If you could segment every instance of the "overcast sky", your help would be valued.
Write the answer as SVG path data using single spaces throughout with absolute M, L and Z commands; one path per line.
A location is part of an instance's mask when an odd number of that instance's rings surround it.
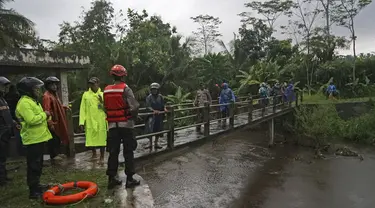
M 177 27 L 178 32 L 185 36 L 191 35 L 191 31 L 196 30 L 196 26 L 189 17 L 201 14 L 207 14 L 218 17 L 222 20 L 223 23 L 220 28 L 224 41 L 229 42 L 233 37 L 233 32 L 237 32 L 240 25 L 240 18 L 237 14 L 247 10 L 243 5 L 251 0 L 111 0 L 115 9 L 117 10 L 130 8 L 138 10 L 146 9 L 151 14 L 156 14 L 162 16 L 163 20 L 168 22 Z M 91 0 L 15 0 L 15 2 L 7 4 L 6 7 L 14 9 L 36 23 L 37 30 L 41 38 L 56 40 L 59 32 L 59 24 L 65 21 L 72 22 L 78 19 L 81 13 L 83 7 L 88 10 Z M 375 20 L 375 3 L 371 3 L 356 19 L 356 30 L 358 39 L 357 44 L 357 52 L 375 52 L 375 25 L 373 21 Z M 336 31 L 342 35 L 346 35 L 346 29 L 336 29 Z M 284 23 L 279 20 L 279 24 Z M 342 53 L 348 53 L 343 50 Z

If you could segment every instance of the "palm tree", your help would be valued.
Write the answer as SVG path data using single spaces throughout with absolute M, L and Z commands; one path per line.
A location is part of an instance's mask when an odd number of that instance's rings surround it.
M 237 38 L 235 33 L 234 32 L 234 37 L 232 41 L 229 44 L 229 49 L 222 40 L 218 41 L 218 44 L 222 47 L 223 51 L 223 53 L 227 55 L 229 60 L 229 65 L 231 73 L 234 75 L 238 73 L 238 71 L 245 69 L 249 64 L 250 63 L 250 59 L 246 52 L 241 48 L 240 44 L 240 40 Z M 235 76 L 234 76 L 230 78 L 235 78 Z
M 238 89 L 237 93 L 240 93 L 241 90 L 246 87 L 249 86 L 263 82 L 270 81 L 279 81 L 276 79 L 279 79 L 280 75 L 280 66 L 274 61 L 261 60 L 256 64 L 251 67 L 248 72 L 240 70 L 241 75 L 237 75 L 237 78 L 240 78 L 240 82 L 241 86 Z
M 20 47 L 26 44 L 33 43 L 35 35 L 34 23 L 28 19 L 24 16 L 18 13 L 14 9 L 5 9 L 4 4 L 14 0 L 0 0 L 0 48 L 9 47 Z

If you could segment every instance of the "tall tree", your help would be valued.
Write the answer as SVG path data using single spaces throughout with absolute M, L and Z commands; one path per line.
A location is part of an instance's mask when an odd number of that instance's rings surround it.
M 283 15 L 291 15 L 291 14 L 290 10 L 293 5 L 293 1 L 289 0 L 271 0 L 267 1 L 253 1 L 248 3 L 244 3 L 246 8 L 251 8 L 252 10 L 257 12 L 258 14 L 262 16 L 263 17 L 258 19 L 260 19 L 267 23 L 272 32 L 274 32 L 275 28 L 275 23 L 280 16 Z M 244 12 L 239 15 L 243 18 L 242 21 L 243 22 L 247 24 L 253 24 L 258 18 L 254 17 L 254 15 L 250 12 Z
M 356 82 L 356 61 L 357 57 L 356 50 L 356 41 L 357 37 L 355 31 L 355 24 L 354 20 L 356 16 L 360 13 L 360 11 L 372 2 L 372 0 L 337 0 L 337 4 L 335 5 L 335 9 L 334 11 L 335 13 L 333 17 L 334 21 L 337 22 L 338 25 L 349 29 L 350 33 L 350 38 L 352 42 L 352 46 L 353 54 L 354 57 L 353 62 L 352 79 L 353 83 Z
M 5 4 L 14 0 L 0 0 L 0 48 L 7 47 L 20 47 L 26 44 L 32 44 L 35 39 L 35 34 L 34 23 L 30 20 L 24 16 L 20 14 L 14 10 L 5 8 Z
M 195 23 L 199 24 L 197 31 L 193 31 L 194 37 L 195 35 L 196 40 L 199 44 L 197 45 L 200 52 L 203 50 L 204 54 L 208 54 L 218 40 L 218 38 L 223 35 L 219 32 L 219 27 L 222 22 L 218 17 L 214 17 L 209 15 L 199 15 L 195 17 L 191 17 L 191 18 L 194 22 Z
M 289 21 L 298 28 L 298 33 L 303 39 L 302 45 L 303 45 L 302 51 L 305 52 L 304 61 L 306 72 L 306 85 L 309 89 L 309 93 L 311 93 L 310 88 L 311 90 L 314 71 L 314 67 L 312 67 L 312 61 L 313 57 L 311 53 L 311 38 L 313 34 L 316 23 L 317 20 L 321 11 L 319 8 L 319 3 L 315 1 L 309 0 L 296 0 L 293 11 L 293 15 L 297 18 L 295 20 Z

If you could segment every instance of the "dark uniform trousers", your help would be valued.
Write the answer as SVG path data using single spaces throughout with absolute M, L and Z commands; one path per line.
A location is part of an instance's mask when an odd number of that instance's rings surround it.
M 109 130 L 107 144 L 107 149 L 109 153 L 107 172 L 105 173 L 110 177 L 114 177 L 117 175 L 119 162 L 118 157 L 119 159 L 120 147 L 123 143 L 123 154 L 125 161 L 125 173 L 130 180 L 135 173 L 134 156 L 134 151 L 137 147 L 137 142 L 134 137 L 134 129 L 117 127 L 115 128 L 110 128 Z
M 27 170 L 27 184 L 29 187 L 31 191 L 36 190 L 37 190 L 40 183 L 40 178 L 42 174 L 44 148 L 45 142 L 41 142 L 43 143 L 38 143 L 29 145 L 25 145 L 26 149 Z
M 7 128 L 3 129 L 0 129 L 0 182 L 5 182 L 7 177 L 6 168 L 6 162 L 8 150 L 8 143 L 11 136 L 11 129 Z

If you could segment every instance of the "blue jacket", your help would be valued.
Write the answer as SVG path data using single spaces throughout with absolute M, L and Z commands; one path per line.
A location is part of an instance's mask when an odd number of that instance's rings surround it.
M 220 110 L 223 111 L 228 110 L 228 105 L 230 102 L 234 102 L 236 100 L 233 92 L 229 87 L 227 83 L 224 83 L 223 85 L 223 89 L 220 94 L 219 100 L 219 104 L 225 104 L 227 105 L 220 106 Z
M 332 85 L 329 85 L 326 91 L 328 94 L 333 93 L 331 92 L 336 92 L 336 88 L 334 84 L 330 84 Z

